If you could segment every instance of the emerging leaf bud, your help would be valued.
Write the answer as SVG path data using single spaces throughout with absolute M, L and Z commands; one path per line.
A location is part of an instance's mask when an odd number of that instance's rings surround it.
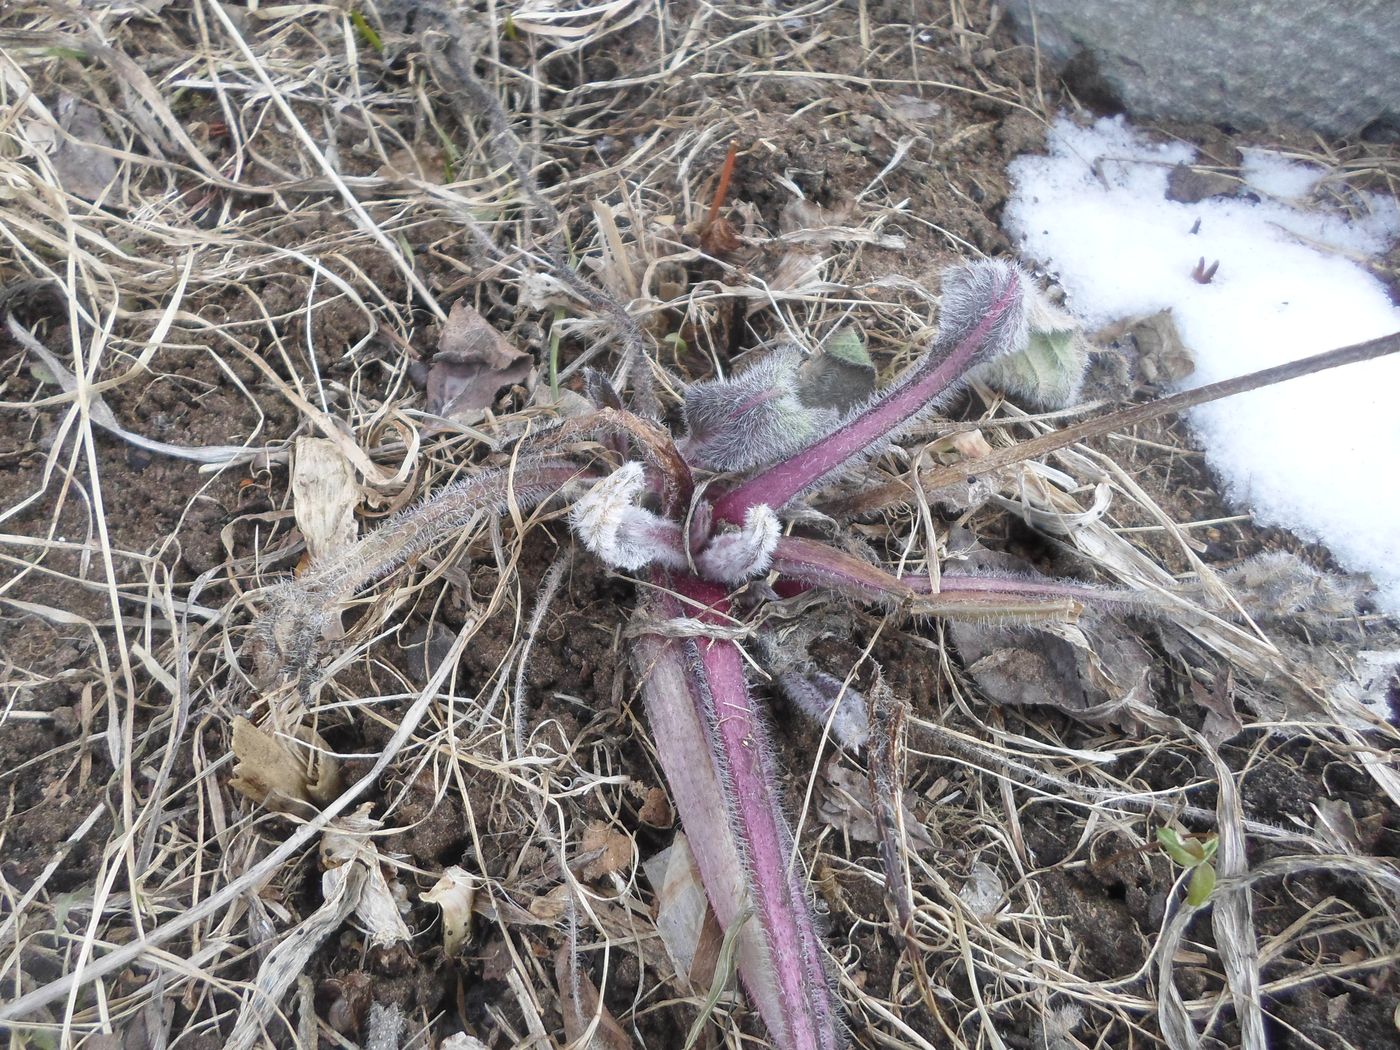
M 1088 362 L 1088 346 L 1079 325 L 1069 314 L 1052 304 L 1042 292 L 1026 283 L 1028 344 L 1021 352 L 1003 355 L 985 363 L 971 376 L 1036 408 L 1055 409 L 1067 407 L 1077 399 Z
M 736 584 L 768 571 L 781 533 L 781 525 L 775 512 L 764 504 L 749 509 L 742 527 L 717 534 L 695 558 L 695 566 L 702 578 L 721 583 Z
M 681 448 L 688 461 L 718 471 L 739 471 L 776 461 L 813 437 L 830 429 L 838 419 L 833 411 L 806 406 L 798 397 L 800 351 L 790 347 L 770 352 L 734 378 L 696 383 L 687 390 L 684 406 L 688 435 Z
M 1029 277 L 1017 266 L 1002 260 L 988 259 L 960 265 L 948 271 L 944 277 L 937 338 L 938 345 L 948 347 L 961 345 L 983 325 L 986 329 L 970 363 L 975 364 L 1023 350 L 1027 345 L 1029 304 L 1035 293 Z
M 639 462 L 628 462 L 598 483 L 575 503 L 570 513 L 571 527 L 584 545 L 610 566 L 632 572 L 655 562 L 678 570 L 688 566 L 678 526 L 636 504 L 645 489 L 644 468 Z

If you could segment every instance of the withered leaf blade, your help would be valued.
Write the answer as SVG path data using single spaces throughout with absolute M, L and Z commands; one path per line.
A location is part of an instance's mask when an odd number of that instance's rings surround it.
M 440 334 L 438 348 L 429 368 L 427 384 L 427 410 L 445 418 L 474 420 L 477 413 L 490 406 L 500 388 L 524 381 L 531 373 L 534 363 L 531 355 L 512 346 L 480 313 L 460 299 L 452 308 Z
M 633 1042 L 608 1009 L 601 1003 L 598 989 L 578 964 L 578 960 L 565 946 L 555 956 L 555 972 L 566 1037 L 570 1045 L 583 1047 L 589 1050 L 632 1050 Z M 584 1036 L 591 1033 L 591 1037 L 584 1041 Z
M 63 188 L 74 195 L 89 201 L 98 200 L 117 176 L 117 162 L 107 150 L 114 149 L 113 144 L 104 127 L 100 112 L 97 108 L 65 92 L 58 100 L 57 115 L 61 126 L 69 137 L 61 139 L 49 159 Z

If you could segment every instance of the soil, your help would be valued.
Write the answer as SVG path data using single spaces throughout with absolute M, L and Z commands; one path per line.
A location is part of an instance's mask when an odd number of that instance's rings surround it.
M 61 976 L 92 915 L 92 894 L 127 808 L 144 806 L 170 744 L 169 630 L 142 622 L 150 594 L 182 597 L 208 572 L 195 604 L 230 611 L 226 652 L 209 635 L 191 671 L 198 702 L 171 754 L 170 783 L 195 785 L 162 826 L 172 852 L 203 843 L 147 903 L 132 907 L 127 871 L 117 872 L 101 935 L 113 944 L 189 905 L 191 887 L 226 865 L 244 869 L 278 843 L 290 827 L 228 788 L 231 720 L 266 703 L 234 667 L 256 604 L 241 597 L 295 565 L 302 552 L 285 468 L 198 471 L 197 464 L 139 450 L 100 430 L 76 452 L 61 409 L 12 407 L 51 395 L 15 342 L 0 342 L 0 507 L 9 508 L 0 644 L 7 705 L 26 716 L 0 722 L 1 869 L 7 910 L 59 859 L 17 935 L 26 991 Z M 550 100 L 602 113 L 591 84 L 623 79 L 598 122 L 546 109 L 534 132 L 548 186 L 590 185 L 651 135 L 689 150 L 696 130 L 724 129 L 695 152 L 690 192 L 707 199 L 731 136 L 743 146 L 729 192 L 731 215 L 776 232 L 793 184 L 817 206 L 839 210 L 868 188 L 907 139 L 904 160 L 883 177 L 882 196 L 908 204 L 881 229 L 908 246 L 851 250 L 840 280 L 855 289 L 896 271 L 927 283 L 966 251 L 1012 252 L 999 223 L 1010 158 L 1041 143 L 1034 58 L 974 3 L 956 27 L 942 5 L 874 2 L 830 9 L 819 32 L 741 34 L 693 76 L 656 76 L 654 10 L 572 56 L 544 64 Z M 913 812 L 933 843 L 921 859 L 955 895 L 982 862 L 998 870 L 1007 898 L 991 926 L 1075 979 L 1124 990 L 1122 998 L 1004 983 L 993 964 L 970 966 L 951 933 L 920 932 L 930 998 L 921 999 L 893 923 L 877 843 L 809 814 L 801 840 L 834 958 L 853 986 L 898 1005 L 901 1022 L 933 1046 L 988 1044 L 987 1025 L 1010 1047 L 1164 1046 L 1145 969 L 1170 906 L 1177 869 L 1143 840 L 1175 812 L 1170 794 L 1154 817 L 1087 818 L 1085 808 L 1014 786 L 911 731 L 904 772 Z M 536 913 L 562 878 L 548 811 L 489 754 L 453 759 L 407 751 L 367 797 L 388 830 L 376 843 L 403 887 L 412 943 L 382 951 L 350 922 L 323 944 L 306 971 L 322 1047 L 364 1040 L 371 1003 L 397 1005 L 435 1040 L 465 1030 L 492 1048 L 519 1045 L 534 1024 L 565 1045 L 553 958 L 570 941 L 565 922 L 502 920 Z M 190 308 L 213 326 L 181 323 L 136 377 L 105 392 L 111 411 L 130 430 L 179 445 L 270 444 L 311 430 L 286 390 L 319 386 L 332 417 L 372 405 L 422 407 L 406 365 L 431 357 L 435 325 L 382 249 L 359 234 L 338 196 L 219 193 L 230 214 L 264 214 L 246 229 L 275 261 L 243 278 L 203 287 Z M 554 773 L 581 788 L 563 801 L 572 827 L 600 824 L 626 834 L 643 860 L 672 842 L 672 822 L 655 818 L 659 773 L 622 639 L 635 589 L 576 550 L 557 511 L 526 534 L 504 604 L 482 623 L 450 680 L 457 698 L 491 688 L 517 648 L 544 573 L 558 556 L 573 559 L 529 663 L 523 730 Z M 1259 940 L 1270 1046 L 1339 1048 L 1395 1046 L 1400 970 L 1368 962 L 1393 926 L 1384 908 L 1347 872 L 1326 868 L 1255 883 L 1252 896 Z M 488 540 L 481 540 L 394 614 L 384 634 L 324 687 L 317 727 L 351 781 L 365 775 L 452 639 L 503 582 Z M 1107 749 L 1122 731 L 1037 708 L 988 708 L 950 649 L 944 673 L 939 626 L 844 608 L 849 634 L 816 647 L 820 665 L 869 686 L 875 664 L 915 716 L 988 740 L 991 728 L 1069 749 Z M 1311 830 L 1320 798 L 1344 807 L 1368 857 L 1400 856 L 1397 811 L 1335 742 L 1255 725 L 1222 747 L 1249 818 Z M 681 1047 L 698 1012 L 654 948 L 603 947 L 593 928 L 582 930 L 582 971 L 638 1046 Z M 468 294 L 501 330 L 534 349 L 547 315 L 526 305 L 501 270 L 481 272 L 470 232 L 438 214 L 413 228 L 415 274 L 436 295 Z M 1234 516 L 1177 421 L 1137 429 L 1141 444 L 1100 441 L 1177 522 Z M 227 932 L 255 949 L 219 965 L 218 980 L 188 984 L 165 1004 L 170 1047 L 218 1047 L 260 958 L 248 918 Z M 689 381 L 784 333 L 778 316 L 728 305 L 682 320 L 668 365 Z M 479 906 L 464 949 L 446 959 L 437 907 L 418 899 L 451 864 L 509 891 L 509 899 Z M 1328 553 L 1243 519 L 1193 533 L 1207 562 L 1226 568 L 1261 550 L 1291 550 L 1330 570 Z M 1112 767 L 1138 791 L 1165 792 L 1215 775 L 1201 753 L 1172 740 Z M 1225 987 L 1208 911 L 1189 927 L 1173 974 L 1184 1000 L 1207 1002 Z M 344 299 L 306 318 L 317 280 L 283 252 L 324 257 L 367 303 L 393 304 L 406 328 L 372 337 L 367 312 Z M 305 855 L 257 894 L 279 932 L 315 911 L 323 890 L 314 855 Z M 822 736 L 777 696 L 768 696 L 795 813 L 806 791 Z M 485 456 L 450 434 L 427 445 L 414 490 L 377 493 L 362 506 L 368 521 Z M 1068 575 L 1084 568 L 1005 515 L 983 513 L 971 523 L 984 542 Z M 18 321 L 67 361 L 73 344 L 66 306 L 42 288 L 8 302 Z M 1147 625 L 1156 703 L 1197 727 L 1204 712 L 1184 698 L 1191 673 Z M 422 67 L 392 54 L 366 57 L 363 75 L 407 105 Z M 118 329 L 130 352 L 106 361 L 97 379 L 125 373 L 161 300 L 142 291 Z M 247 186 L 271 185 L 303 160 L 294 145 L 265 135 Z M 592 881 L 614 924 L 631 901 L 654 901 L 644 876 Z M 848 1018 L 855 1046 L 905 1045 L 876 1014 L 857 1010 Z M 546 41 L 524 35 L 497 42 L 502 69 L 529 69 Z M 1230 1005 L 1206 1018 L 1206 1046 L 1240 1046 L 1239 1026 Z M 375 171 L 348 124 L 339 141 L 347 179 Z M 224 111 L 197 91 L 180 118 L 207 131 Z M 908 344 L 871 335 L 871 352 L 887 372 L 908 357 Z M 463 148 L 484 132 L 442 105 L 436 117 Z M 151 979 L 146 968 L 118 972 L 105 994 L 119 1002 Z M 170 43 L 149 26 L 130 26 L 122 46 L 158 53 Z M 1174 573 L 1188 569 L 1177 547 L 1145 535 L 1141 546 Z M 295 994 L 267 1045 L 298 1046 Z M 567 201 L 570 238 L 581 245 L 593 220 L 586 202 Z M 530 402 L 529 389 L 502 391 L 492 418 L 506 421 Z M 758 1021 L 726 1000 L 727 1023 L 762 1043 Z M 1072 1036 L 1049 1033 L 1048 1011 L 1078 1009 Z M 1194 129 L 1215 150 L 1261 141 Z M 521 1006 L 520 974 L 537 983 L 537 1019 Z M 103 544 L 123 603 L 119 646 Z M 1251 838 L 1251 866 L 1287 850 Z M 666 12 L 672 33 L 688 24 L 690 3 Z M 1043 96 L 1051 109 L 1071 101 L 1046 77 Z M 587 348 L 572 335 L 559 348 L 565 365 Z M 695 260 L 688 281 L 715 280 L 715 268 Z M 175 4 L 170 33 L 193 32 Z M 411 107 L 393 118 L 411 133 Z M 713 1024 L 699 1045 L 721 1045 Z M 1189 801 L 1212 808 L 1212 788 Z

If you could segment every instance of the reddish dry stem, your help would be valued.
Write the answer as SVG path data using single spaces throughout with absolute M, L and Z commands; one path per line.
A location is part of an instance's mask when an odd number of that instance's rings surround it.
M 725 161 L 721 170 L 714 197 L 705 224 L 707 228 L 714 224 L 727 196 L 730 182 L 736 164 L 737 152 L 737 142 L 731 142 Z

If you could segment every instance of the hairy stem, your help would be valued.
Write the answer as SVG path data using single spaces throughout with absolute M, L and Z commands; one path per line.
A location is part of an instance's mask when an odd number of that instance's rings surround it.
M 842 1044 L 836 1010 L 822 960 L 822 946 L 794 858 L 791 832 L 783 814 L 767 728 L 749 690 L 739 649 L 733 642 L 715 639 L 694 644 L 697 663 L 691 678 L 710 719 L 717 767 L 727 782 L 731 822 L 746 866 L 747 884 L 770 957 L 772 974 L 746 976 L 746 983 L 776 991 L 757 1004 L 778 1045 L 787 1050 L 829 1050 Z M 676 592 L 707 607 L 698 619 L 719 622 L 728 605 L 724 590 L 694 577 L 678 574 L 669 581 Z
M 714 504 L 717 519 L 739 523 L 751 507 L 762 504 L 778 509 L 800 494 L 828 481 L 851 460 L 886 440 L 961 378 L 979 358 L 993 333 L 1006 316 L 1019 307 L 1024 291 L 1020 274 L 1008 268 L 1004 282 L 975 324 L 950 349 L 937 342 L 921 361 L 839 429 L 811 443 L 798 452 L 726 493 Z

